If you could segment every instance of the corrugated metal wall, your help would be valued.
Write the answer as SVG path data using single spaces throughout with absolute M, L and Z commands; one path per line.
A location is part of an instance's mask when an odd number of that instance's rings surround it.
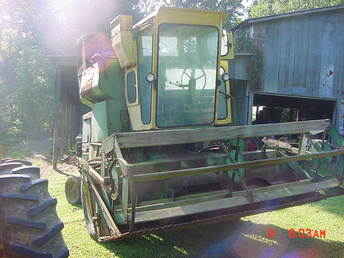
M 254 23 L 246 27 L 261 47 L 263 55 L 263 63 L 261 87 L 259 91 L 279 94 L 298 95 L 309 97 L 336 98 L 340 95 L 344 95 L 344 11 L 336 11 L 279 19 L 258 23 Z

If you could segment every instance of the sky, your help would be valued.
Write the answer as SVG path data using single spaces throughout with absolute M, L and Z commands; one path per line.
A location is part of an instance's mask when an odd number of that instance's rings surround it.
M 242 3 L 247 11 L 248 7 L 250 7 L 254 0 L 242 0 Z M 241 18 L 246 19 L 248 18 L 248 14 L 245 10 L 243 17 L 242 15 Z
M 243 0 L 242 3 L 245 7 L 248 7 L 252 4 L 253 0 Z

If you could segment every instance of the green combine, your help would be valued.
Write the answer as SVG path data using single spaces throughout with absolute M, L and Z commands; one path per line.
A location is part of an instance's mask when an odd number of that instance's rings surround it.
M 80 91 L 81 101 L 93 110 L 83 116 L 78 162 L 81 178 L 73 177 L 67 180 L 66 194 L 71 203 L 76 203 L 79 199 L 81 183 L 81 197 L 87 228 L 91 236 L 98 241 L 106 241 L 199 223 L 210 223 L 316 201 L 343 193 L 343 139 L 331 127 L 329 120 L 317 120 L 282 123 L 237 126 L 233 111 L 241 107 L 232 94 L 235 86 L 228 71 L 234 56 L 233 35 L 223 31 L 224 13 L 186 9 L 161 8 L 159 11 L 133 26 L 131 16 L 119 16 L 112 21 L 109 38 L 103 34 L 88 35 L 81 40 L 82 55 L 79 72 Z

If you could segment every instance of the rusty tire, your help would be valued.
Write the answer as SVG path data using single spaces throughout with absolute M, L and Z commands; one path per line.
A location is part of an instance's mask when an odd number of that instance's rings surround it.
M 53 258 L 64 258 L 69 256 L 69 252 L 62 238 L 61 231 L 63 228 L 63 224 L 59 219 L 56 213 L 56 199 L 52 198 L 48 191 L 48 180 L 40 178 L 40 171 L 38 167 L 30 166 L 25 166 L 24 163 L 21 167 L 17 167 L 8 172 L 6 165 L 0 172 L 4 172 L 0 176 L 0 238 L 4 247 L 5 257 L 26 258 L 32 257 Z M 8 164 L 6 161 L 1 164 Z
M 65 192 L 66 198 L 69 203 L 73 205 L 76 205 L 81 204 L 81 178 L 78 176 L 71 176 L 67 178 L 65 185 Z

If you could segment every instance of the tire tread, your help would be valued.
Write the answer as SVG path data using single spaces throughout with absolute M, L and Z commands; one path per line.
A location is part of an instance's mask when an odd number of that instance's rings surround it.
M 9 249 L 16 254 L 24 256 L 28 258 L 53 258 L 52 254 L 44 252 L 39 252 L 32 249 L 26 246 L 15 243 L 11 243 L 10 245 L 9 243 Z
M 27 215 L 31 217 L 37 216 L 38 215 L 43 212 L 50 207 L 55 206 L 57 204 L 57 200 L 55 198 L 51 198 L 51 199 L 46 200 L 42 203 L 33 207 L 27 211 Z
M 23 226 L 24 227 L 37 229 L 42 230 L 46 229 L 47 226 L 46 223 L 41 222 L 37 222 L 28 220 L 20 219 L 22 218 L 12 217 L 8 217 L 6 220 L 7 224 Z
M 22 192 L 26 192 L 27 191 L 32 187 L 37 185 L 40 184 L 48 183 L 48 180 L 46 179 L 35 179 L 37 180 L 33 180 L 32 182 L 24 184 L 20 187 L 20 191 Z
M 63 223 L 59 223 L 59 224 L 54 225 L 47 233 L 33 240 L 32 243 L 33 246 L 40 247 L 47 243 L 48 242 L 58 234 L 64 228 L 64 224 Z
M 15 193 L 9 193 L 5 194 L 0 194 L 0 199 L 17 199 L 24 200 L 35 201 L 39 201 L 39 197 L 38 197 L 35 195 L 31 195 Z
M 28 162 L 22 166 L 6 170 L 7 174 L 1 171 L 0 180 L 0 201 L 6 201 L 6 205 L 0 208 L 4 211 L 5 230 L 8 237 L 5 249 L 9 252 L 7 257 L 34 258 L 65 258 L 69 256 L 69 252 L 62 238 L 61 231 L 64 226 L 57 216 L 55 209 L 49 209 L 56 206 L 57 202 L 56 198 L 52 198 L 47 189 L 48 179 L 40 179 L 40 167 L 30 166 Z M 4 169 L 10 162 L 6 161 L 1 164 Z

